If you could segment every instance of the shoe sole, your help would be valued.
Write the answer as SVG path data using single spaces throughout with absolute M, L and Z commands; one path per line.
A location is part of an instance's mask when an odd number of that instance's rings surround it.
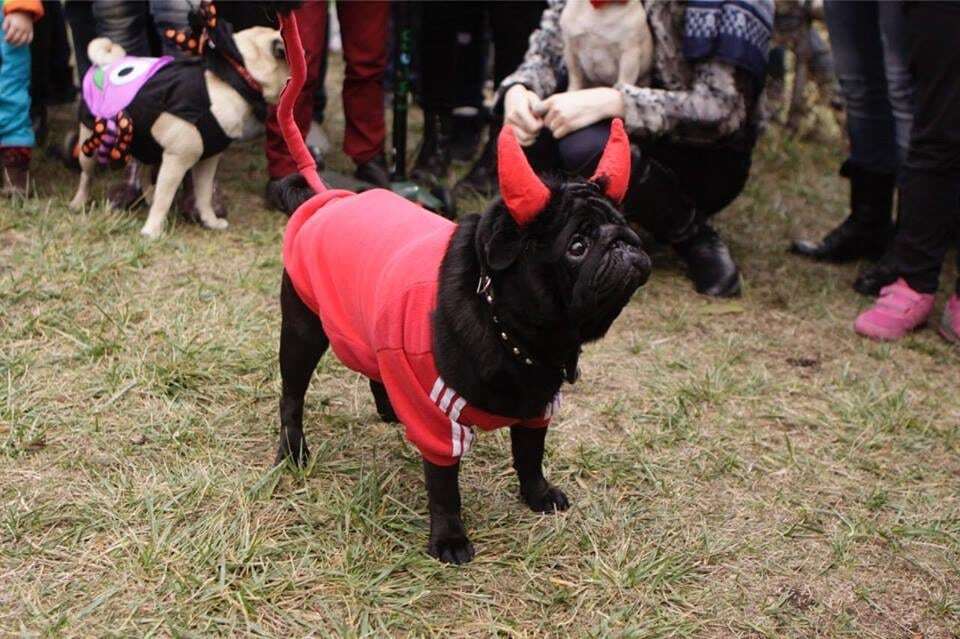
M 866 333 L 859 330 L 855 322 L 854 327 L 855 333 L 861 336 L 875 341 L 884 342 L 894 342 L 904 338 L 909 335 L 926 327 L 927 322 L 925 322 L 911 329 L 905 333 L 897 335 L 889 334 L 890 333 L 882 335 Z M 882 333 L 884 329 L 880 329 Z

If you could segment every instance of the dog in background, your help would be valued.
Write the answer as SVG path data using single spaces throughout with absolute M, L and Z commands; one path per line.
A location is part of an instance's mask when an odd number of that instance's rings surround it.
M 611 87 L 618 83 L 632 84 L 642 86 L 649 84 L 654 48 L 652 35 L 648 26 L 646 12 L 641 0 L 612 1 L 598 0 L 569 0 L 563 9 L 560 18 L 564 47 L 564 57 L 569 77 L 568 90 L 573 91 L 597 86 Z
M 121 163 L 127 154 L 141 161 L 144 196 L 151 207 L 141 233 L 151 239 L 162 235 L 167 214 L 185 174 L 191 169 L 200 221 L 206 228 L 225 229 L 228 221 L 217 217 L 212 204 L 214 176 L 222 153 L 232 141 L 247 138 L 261 131 L 267 103 L 275 103 L 289 74 L 283 43 L 277 30 L 264 27 L 253 27 L 234 34 L 228 23 L 214 20 L 213 27 L 195 35 L 168 34 L 195 48 L 199 58 L 178 60 L 170 58 L 131 58 L 120 46 L 103 37 L 92 41 L 87 50 L 94 65 L 85 77 L 79 139 L 85 142 L 80 158 L 82 173 L 70 209 L 79 209 L 89 200 L 91 182 L 98 159 Z M 92 103 L 109 102 L 116 94 L 104 95 L 107 84 L 121 93 L 116 105 L 123 105 L 114 122 L 94 117 Z M 124 85 L 137 88 L 132 98 L 123 95 Z M 155 185 L 151 185 L 152 166 L 159 164 Z M 205 53 L 203 44 L 212 43 Z

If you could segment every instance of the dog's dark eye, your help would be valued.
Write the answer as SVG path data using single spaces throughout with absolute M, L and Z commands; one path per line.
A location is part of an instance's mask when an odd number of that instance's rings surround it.
M 588 239 L 580 235 L 575 235 L 568 247 L 568 255 L 573 258 L 582 258 L 587 252 L 589 247 L 589 243 Z

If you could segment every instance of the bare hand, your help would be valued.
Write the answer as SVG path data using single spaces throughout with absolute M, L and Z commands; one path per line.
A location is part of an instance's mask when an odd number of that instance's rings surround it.
M 561 138 L 572 132 L 591 125 L 602 120 L 615 117 L 624 117 L 624 107 L 621 93 L 615 89 L 601 87 L 555 94 L 540 103 L 534 111 L 535 115 L 541 116 L 545 125 L 549 128 L 555 138 Z
M 512 126 L 518 142 L 523 146 L 530 146 L 535 140 L 544 125 L 542 118 L 534 114 L 535 109 L 539 109 L 541 102 L 537 95 L 530 91 L 525 86 L 517 84 L 508 89 L 504 97 L 504 109 L 505 123 Z
M 20 46 L 28 44 L 33 40 L 33 21 L 32 16 L 27 13 L 20 11 L 15 11 L 5 16 L 2 26 L 5 36 L 6 41 L 13 46 Z

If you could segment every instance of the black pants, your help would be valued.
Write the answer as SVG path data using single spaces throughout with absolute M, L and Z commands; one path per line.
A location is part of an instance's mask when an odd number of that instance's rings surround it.
M 637 222 L 662 243 L 677 243 L 689 238 L 700 224 L 726 207 L 741 193 L 749 175 L 752 159 L 752 145 L 743 150 L 723 145 L 711 146 L 693 146 L 664 141 L 633 145 L 630 185 L 624 203 L 624 213 L 629 221 Z M 609 120 L 578 130 L 557 141 L 545 128 L 534 144 L 525 151 L 532 164 L 538 170 L 557 170 L 586 177 L 590 176 L 596 168 L 609 136 Z
M 910 67 L 916 84 L 914 121 L 908 153 L 900 178 L 900 211 L 898 232 L 894 244 L 894 258 L 900 273 L 913 289 L 923 293 L 933 293 L 937 291 L 940 270 L 948 248 L 957 241 L 960 216 L 960 71 L 960 47 L 957 42 L 960 31 L 960 2 L 937 2 L 933 3 L 908 3 L 904 11 Z
M 419 43 L 421 82 L 421 102 L 424 109 L 435 110 L 449 110 L 456 106 L 458 75 L 463 72 L 464 60 L 459 60 L 457 34 L 467 27 L 475 27 L 467 30 L 477 33 L 476 25 L 489 21 L 494 50 L 494 80 L 497 85 L 518 67 L 527 49 L 529 36 L 539 23 L 545 4 L 541 2 L 458 2 L 423 2 Z

